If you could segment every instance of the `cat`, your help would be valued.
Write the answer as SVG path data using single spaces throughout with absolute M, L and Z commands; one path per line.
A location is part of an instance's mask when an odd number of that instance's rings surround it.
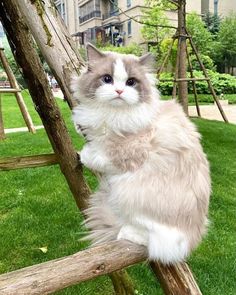
M 98 191 L 91 197 L 89 207 L 85 212 L 87 217 L 85 224 L 91 231 L 88 237 L 94 245 L 118 239 L 124 239 L 147 247 L 149 259 L 160 261 L 167 264 L 183 261 L 200 242 L 207 228 L 207 218 L 211 185 L 208 162 L 200 143 L 200 135 L 197 131 L 195 126 L 184 113 L 181 106 L 175 101 L 161 101 L 159 93 L 156 87 L 156 80 L 153 74 L 154 61 L 153 56 L 149 53 L 139 57 L 111 52 L 102 52 L 89 43 L 87 49 L 88 64 L 78 79 L 73 79 L 72 86 L 78 105 L 74 108 L 72 117 L 76 128 L 79 133 L 85 136 L 86 142 L 80 154 L 81 162 L 89 168 L 99 174 L 100 183 Z

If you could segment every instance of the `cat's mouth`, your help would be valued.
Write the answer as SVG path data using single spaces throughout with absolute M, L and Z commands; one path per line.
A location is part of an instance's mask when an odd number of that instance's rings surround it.
M 124 99 L 120 96 L 116 96 L 118 97 L 113 98 L 113 100 L 122 100 Z

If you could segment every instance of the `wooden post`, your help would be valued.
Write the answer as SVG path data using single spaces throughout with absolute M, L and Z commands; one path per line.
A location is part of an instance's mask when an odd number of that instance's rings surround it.
M 218 99 L 214 89 L 210 80 L 208 76 L 208 74 L 204 65 L 201 60 L 196 48 L 193 42 L 191 37 L 189 38 L 191 46 L 195 54 L 201 69 L 202 70 L 204 75 L 207 79 L 208 86 L 210 90 L 214 100 L 215 101 L 220 112 L 222 116 L 222 117 L 227 124 L 228 122 L 228 120 L 220 103 Z
M 19 92 L 17 91 L 14 93 L 22 115 L 27 127 L 30 132 L 35 133 L 36 131 L 33 122 L 29 113 L 27 107 L 25 103 L 22 94 Z M 10 66 L 4 53 L 4 52 L 3 48 L 0 48 L 0 59 L 2 63 L 4 69 L 7 75 L 8 79 L 10 83 L 11 88 L 12 88 L 18 91 L 19 87 L 18 83 Z
M 2 23 L 6 32 L 16 60 L 22 69 L 23 75 L 28 85 L 30 93 L 36 108 L 40 116 L 59 163 L 61 170 L 65 177 L 79 209 L 84 210 L 87 206 L 87 202 L 90 192 L 89 188 L 86 184 L 83 176 L 82 165 L 72 143 L 59 109 L 55 102 L 52 93 L 48 84 L 47 78 L 35 49 L 33 45 L 33 41 L 27 25 L 18 8 L 19 0 L 7 0 L 9 1 L 0 0 L 1 9 L 0 16 Z M 118 295 L 134 295 L 134 290 L 133 286 L 126 276 L 118 274 L 117 277 L 122 293 L 115 293 Z M 69 75 L 64 77 L 69 84 Z M 54 54 L 57 63 L 61 63 L 56 58 L 55 53 Z M 114 272 L 113 279 L 117 275 Z M 125 290 L 129 286 L 128 292 Z M 56 47 L 53 47 L 56 53 Z
M 197 91 L 196 86 L 196 82 L 193 80 L 192 79 L 192 84 L 194 96 L 195 103 L 198 116 L 201 117 L 200 109 L 198 101 Z M 191 78 L 193 78 L 194 80 L 193 69 L 192 64 L 190 58 L 187 47 L 186 45 L 186 53 L 189 67 L 190 71 Z
M 178 78 L 186 78 L 186 36 L 185 38 L 186 32 L 186 16 L 185 18 L 186 12 L 186 0 L 178 0 L 178 41 L 180 45 L 179 46 L 179 61 L 178 74 Z M 179 81 L 178 84 L 178 95 L 179 101 L 182 105 L 185 113 L 188 115 L 188 91 L 187 82 L 185 81 Z
M 71 109 L 75 105 L 70 88 L 71 77 L 79 74 L 80 69 L 84 62 L 79 54 L 75 44 L 65 26 L 61 21 L 61 17 L 58 13 L 52 1 L 50 0 L 38 1 L 18 0 L 18 7 L 26 22 L 41 52 L 54 75 Z
M 1 93 L 0 94 L 0 140 L 6 139 L 5 138 L 4 126 L 3 119 L 2 110 L 2 106 Z

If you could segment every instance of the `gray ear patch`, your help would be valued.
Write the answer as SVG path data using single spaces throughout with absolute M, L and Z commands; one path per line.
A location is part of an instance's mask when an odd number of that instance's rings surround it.
M 155 64 L 155 58 L 153 54 L 152 53 L 148 53 L 144 55 L 139 58 L 139 60 L 140 64 L 147 67 L 148 69 L 153 70 L 154 70 Z
M 99 51 L 96 47 L 89 43 L 88 43 L 86 47 L 87 51 L 87 56 L 88 62 L 92 62 L 104 57 L 105 57 L 105 54 Z

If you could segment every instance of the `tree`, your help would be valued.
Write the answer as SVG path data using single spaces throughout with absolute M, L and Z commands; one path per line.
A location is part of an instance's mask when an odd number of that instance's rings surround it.
M 192 37 L 194 43 L 198 50 L 201 54 L 208 55 L 211 57 L 212 51 L 214 50 L 213 45 L 214 44 L 212 35 L 205 26 L 204 22 L 201 19 L 196 13 L 192 13 L 187 15 L 186 21 L 187 29 L 190 34 Z
M 146 3 L 147 8 L 143 11 L 144 15 L 142 21 L 144 24 L 142 30 L 142 34 L 144 38 L 149 44 L 149 48 L 154 54 L 158 56 L 158 59 L 160 59 L 162 55 L 161 44 L 164 39 L 170 37 L 174 32 L 165 13 L 166 10 L 172 9 L 176 9 L 176 6 L 171 3 L 171 1 L 165 0 L 147 0 Z
M 211 34 L 212 34 L 213 38 L 216 38 L 219 31 L 221 21 L 221 17 L 217 14 L 212 14 L 211 12 L 207 12 L 203 17 L 202 19 L 204 22 L 206 27 Z
M 219 31 L 218 36 L 218 40 L 221 44 L 221 48 L 222 60 L 225 66 L 228 67 L 229 72 L 233 70 L 234 69 L 232 68 L 236 66 L 236 33 L 235 35 L 236 29 L 236 14 L 232 13 L 227 17 L 222 20 Z

